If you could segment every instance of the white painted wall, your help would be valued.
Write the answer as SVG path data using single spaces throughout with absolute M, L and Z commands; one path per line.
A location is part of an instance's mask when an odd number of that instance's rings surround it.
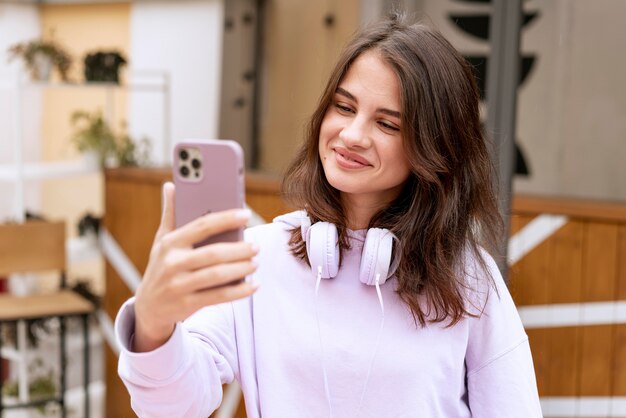
M 534 26 L 526 31 L 522 39 L 522 49 L 535 52 L 539 56 L 536 72 L 520 92 L 518 118 L 518 136 L 526 145 L 536 175 L 528 180 L 517 179 L 515 185 L 516 191 L 626 201 L 626 84 L 623 79 L 626 71 L 626 32 L 623 21 L 626 16 L 626 2 L 619 0 L 556 0 L 548 2 L 534 2 L 541 15 Z
M 131 13 L 131 47 L 129 69 L 133 72 L 160 70 L 167 72 L 170 76 L 171 102 L 171 147 L 176 141 L 186 138 L 216 138 L 218 134 L 223 20 L 223 0 L 182 0 L 173 2 L 151 1 L 133 3 Z M 164 150 L 162 101 L 164 96 L 153 93 L 136 93 L 131 93 L 129 104 L 129 129 L 132 135 L 139 137 L 146 135 L 153 140 L 153 160 L 157 163 L 169 162 L 170 152 Z M 140 82 L 143 77 L 136 76 L 134 82 Z
M 7 49 L 14 44 L 40 36 L 40 26 L 38 6 L 34 4 L 0 4 L 0 164 L 14 163 L 15 121 L 16 86 L 19 78 L 25 75 L 22 65 L 18 60 L 14 60 L 9 63 Z M 25 161 L 33 161 L 39 158 L 40 149 L 41 93 L 36 91 L 30 91 L 23 94 L 22 113 L 23 152 Z M 0 222 L 9 218 L 16 219 L 16 194 L 14 185 L 0 180 Z M 28 186 L 25 197 L 26 207 L 32 210 L 39 210 L 39 189 L 37 183 Z

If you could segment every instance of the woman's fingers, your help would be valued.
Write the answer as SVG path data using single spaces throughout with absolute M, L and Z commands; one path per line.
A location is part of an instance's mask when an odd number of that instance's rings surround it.
M 156 240 L 158 240 L 166 234 L 174 230 L 175 228 L 175 221 L 174 204 L 175 188 L 174 184 L 170 182 L 165 182 L 162 187 L 162 215 L 160 224 L 156 234 Z
M 258 246 L 244 242 L 229 243 L 225 242 L 207 245 L 186 251 L 183 256 L 180 257 L 178 269 L 180 270 L 193 271 L 205 267 L 217 264 L 248 260 L 255 256 L 258 252 Z
M 257 289 L 254 284 L 239 281 L 254 272 L 257 268 L 251 259 L 257 254 L 257 248 L 251 244 L 243 242 L 222 242 L 194 248 L 194 244 L 214 235 L 230 230 L 244 227 L 250 216 L 250 211 L 237 209 L 209 214 L 201 217 L 179 228 L 175 226 L 174 200 L 175 188 L 171 182 L 163 185 L 163 209 L 161 222 L 151 251 L 150 258 L 143 280 L 137 291 L 135 305 L 136 338 L 142 351 L 156 348 L 168 338 L 175 323 L 184 319 L 203 306 L 230 301 L 251 295 Z
M 256 269 L 256 264 L 250 260 L 227 263 L 223 263 L 200 269 L 178 278 L 176 285 L 181 293 L 203 292 L 203 291 L 222 286 L 231 286 L 230 283 L 238 281 L 253 273 Z
M 234 285 L 220 287 L 196 292 L 188 296 L 188 306 L 192 307 L 194 312 L 203 307 L 232 301 L 250 296 L 258 289 L 258 282 L 251 281 L 253 282 L 244 282 Z
M 190 247 L 199 242 L 211 236 L 231 230 L 244 227 L 249 219 L 251 214 L 249 210 L 245 209 L 233 209 L 204 215 L 169 233 L 164 239 L 167 239 L 172 246 L 183 247 Z

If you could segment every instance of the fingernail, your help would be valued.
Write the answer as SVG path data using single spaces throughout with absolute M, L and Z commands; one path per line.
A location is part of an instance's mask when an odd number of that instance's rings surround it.
M 258 245 L 253 243 L 252 245 L 251 243 L 251 250 L 256 254 L 258 253 L 260 248 L 259 247 Z
M 251 216 L 251 211 L 248 209 L 240 209 L 235 213 L 235 217 L 237 218 L 249 220 Z
M 255 290 L 259 288 L 260 284 L 256 281 L 254 280 L 250 282 L 249 283 L 250 287 Z
M 165 202 L 166 200 L 167 191 L 166 193 L 167 188 L 173 187 L 173 183 L 168 181 L 169 182 L 164 182 L 162 186 L 162 202 Z

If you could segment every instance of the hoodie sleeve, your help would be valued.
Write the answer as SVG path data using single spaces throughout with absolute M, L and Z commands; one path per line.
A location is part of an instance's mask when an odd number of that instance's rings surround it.
M 133 297 L 123 305 L 117 317 L 115 327 L 116 336 L 121 348 L 118 368 L 118 372 L 131 396 L 131 406 L 139 417 L 192 417 L 207 418 L 222 402 L 222 385 L 233 381 L 238 366 L 235 345 L 232 304 L 217 305 L 200 310 L 187 320 L 176 325 L 174 333 L 164 345 L 150 352 L 140 353 L 131 351 L 135 318 Z
M 484 308 L 477 318 L 472 318 L 469 340 L 466 356 L 467 384 L 469 403 L 473 418 L 507 417 L 512 418 L 542 418 L 532 357 L 527 336 L 510 294 L 493 259 L 487 255 L 485 260 L 494 282 L 496 291 L 490 286 L 489 291 L 483 292 L 481 304 Z
M 506 351 L 483 367 L 468 374 L 468 387 L 470 406 L 473 418 L 509 417 L 514 418 L 542 418 L 542 413 L 538 396 L 530 349 L 527 338 L 515 346 Z

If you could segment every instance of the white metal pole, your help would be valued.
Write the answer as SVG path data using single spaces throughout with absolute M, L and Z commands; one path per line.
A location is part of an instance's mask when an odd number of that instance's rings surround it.
M 170 78 L 169 73 L 165 72 L 163 75 L 163 157 L 162 164 L 165 165 L 170 164 L 171 131 L 171 114 L 170 91 Z
M 26 320 L 19 320 L 17 323 L 17 346 L 19 351 L 18 370 L 18 398 L 21 403 L 27 403 L 29 399 L 28 369 L 26 352 L 27 353 Z
M 18 82 L 15 92 L 14 125 L 14 158 L 16 170 L 15 191 L 16 200 L 15 203 L 15 214 L 16 221 L 21 223 L 25 221 L 25 190 L 24 169 L 22 117 L 22 87 L 20 82 Z
M 111 86 L 105 85 L 105 105 L 104 118 L 105 122 L 109 124 L 109 125 L 113 130 L 114 126 L 114 92 L 115 86 Z

